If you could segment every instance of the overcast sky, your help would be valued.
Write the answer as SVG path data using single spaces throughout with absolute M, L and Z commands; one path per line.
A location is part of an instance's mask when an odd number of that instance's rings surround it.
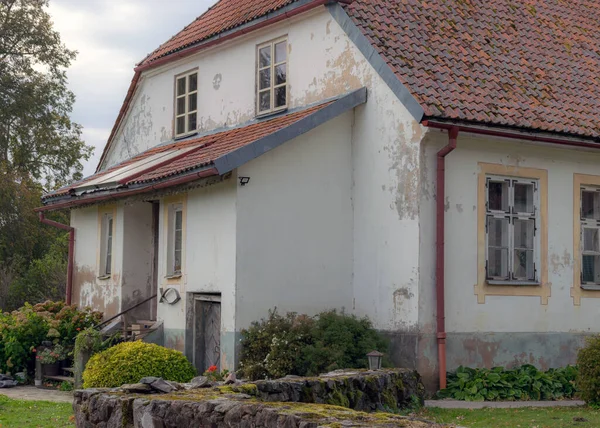
M 87 144 L 95 148 L 94 155 L 84 165 L 84 177 L 93 173 L 123 101 L 132 77 L 134 65 L 206 10 L 217 0 L 50 0 L 49 11 L 53 19 L 55 28 L 68 48 L 79 51 L 77 58 L 68 71 L 69 87 L 77 95 L 72 119 L 83 126 L 83 137 Z

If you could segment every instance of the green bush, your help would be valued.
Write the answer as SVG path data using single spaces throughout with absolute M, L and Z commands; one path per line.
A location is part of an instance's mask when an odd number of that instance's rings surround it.
M 553 400 L 573 397 L 576 391 L 575 386 L 575 381 L 577 374 L 577 368 L 573 366 L 555 369 L 550 369 L 544 372 L 531 365 L 525 365 L 512 369 L 505 369 L 501 367 L 496 367 L 492 369 L 474 369 L 461 366 L 454 372 L 448 374 L 447 388 L 438 392 L 438 398 L 450 398 L 469 401 L 492 401 L 503 400 L 507 401 L 526 400 Z
M 137 383 L 142 378 L 148 376 L 161 377 L 166 380 L 181 382 L 189 382 L 196 374 L 196 370 L 181 352 L 153 344 L 138 341 L 121 343 L 94 355 L 88 362 L 83 373 L 83 384 L 84 388 L 105 387 L 117 387 L 124 384 Z
M 76 335 L 81 330 L 96 324 L 102 319 L 102 314 L 87 308 L 80 310 L 73 305 L 69 306 L 62 302 L 54 302 L 48 301 L 34 305 L 26 304 L 18 310 L 8 313 L 0 313 L 0 372 L 10 372 L 14 373 L 23 370 L 32 371 L 35 363 L 35 349 L 45 341 L 49 341 L 55 344 L 59 344 L 66 348 L 71 349 Z
M 596 336 L 587 339 L 586 346 L 578 352 L 577 363 L 578 370 L 577 381 L 577 386 L 581 399 L 585 400 L 590 405 L 596 406 L 600 405 L 600 336 Z
M 340 368 L 367 368 L 366 354 L 374 349 L 385 352 L 389 344 L 373 327 L 368 318 L 360 318 L 335 311 L 324 312 L 314 317 L 292 313 L 282 316 L 275 311 L 269 311 L 269 318 L 253 323 L 249 329 L 242 331 L 242 349 L 239 374 L 245 378 L 251 379 L 278 378 L 288 375 L 310 376 Z

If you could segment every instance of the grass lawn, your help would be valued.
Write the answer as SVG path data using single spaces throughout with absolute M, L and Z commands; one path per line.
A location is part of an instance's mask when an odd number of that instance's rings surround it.
M 73 413 L 72 407 L 70 403 L 58 403 L 42 401 L 34 401 L 14 400 L 0 394 L 0 428 L 35 428 L 42 427 L 47 428 L 74 427 L 75 423 L 72 417 Z
M 493 428 L 497 427 L 526 428 L 546 428 L 579 427 L 583 428 L 600 427 L 600 411 L 584 407 L 551 407 L 549 408 L 489 409 L 491 408 L 470 410 L 462 409 L 452 409 L 430 408 L 424 409 L 419 413 L 419 417 L 437 422 L 467 427 Z

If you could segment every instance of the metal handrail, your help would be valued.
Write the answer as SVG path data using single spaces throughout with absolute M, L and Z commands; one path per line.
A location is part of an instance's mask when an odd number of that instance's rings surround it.
M 94 328 L 98 329 L 102 327 L 117 318 L 120 317 L 128 312 L 157 297 L 157 293 L 150 297 L 140 302 L 110 318 L 96 325 Z

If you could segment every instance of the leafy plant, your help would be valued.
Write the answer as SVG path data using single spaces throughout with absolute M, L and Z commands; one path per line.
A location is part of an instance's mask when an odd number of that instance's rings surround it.
M 577 381 L 577 387 L 581 398 L 589 405 L 596 406 L 600 406 L 600 336 L 595 336 L 587 339 L 586 346 L 578 352 L 577 363 L 578 370 Z
M 543 372 L 531 365 L 525 365 L 512 369 L 505 369 L 501 367 L 497 367 L 490 369 L 475 369 L 460 366 L 455 372 L 448 374 L 448 381 L 447 388 L 438 392 L 440 398 L 451 398 L 469 401 L 492 401 L 503 400 L 507 401 L 526 400 L 553 400 L 573 397 L 576 391 L 575 386 L 575 380 L 577 373 L 577 368 L 573 366 L 567 366 L 563 368 L 551 369 Z
M 361 318 L 334 311 L 326 311 L 314 317 L 292 313 L 282 316 L 274 310 L 269 312 L 269 317 L 253 323 L 250 328 L 242 331 L 242 351 L 240 365 L 240 376 L 251 379 L 278 378 L 288 375 L 313 375 L 340 368 L 363 368 L 367 366 L 366 354 L 375 349 L 382 351 L 387 350 L 387 342 L 373 327 L 368 318 Z
M 58 390 L 66 392 L 73 391 L 74 387 L 72 383 L 67 381 L 62 381 L 58 388 Z
M 116 387 L 129 383 L 137 383 L 141 378 L 149 376 L 161 377 L 166 380 L 181 382 L 189 382 L 196 374 L 196 370 L 181 352 L 153 344 L 138 341 L 121 343 L 94 355 L 88 362 L 83 373 L 84 388 L 105 387 Z
M 213 365 L 208 368 L 202 375 L 206 377 L 210 380 L 215 382 L 217 381 L 221 381 L 225 380 L 229 373 L 229 370 L 226 369 L 220 372 L 218 370 L 217 366 Z

